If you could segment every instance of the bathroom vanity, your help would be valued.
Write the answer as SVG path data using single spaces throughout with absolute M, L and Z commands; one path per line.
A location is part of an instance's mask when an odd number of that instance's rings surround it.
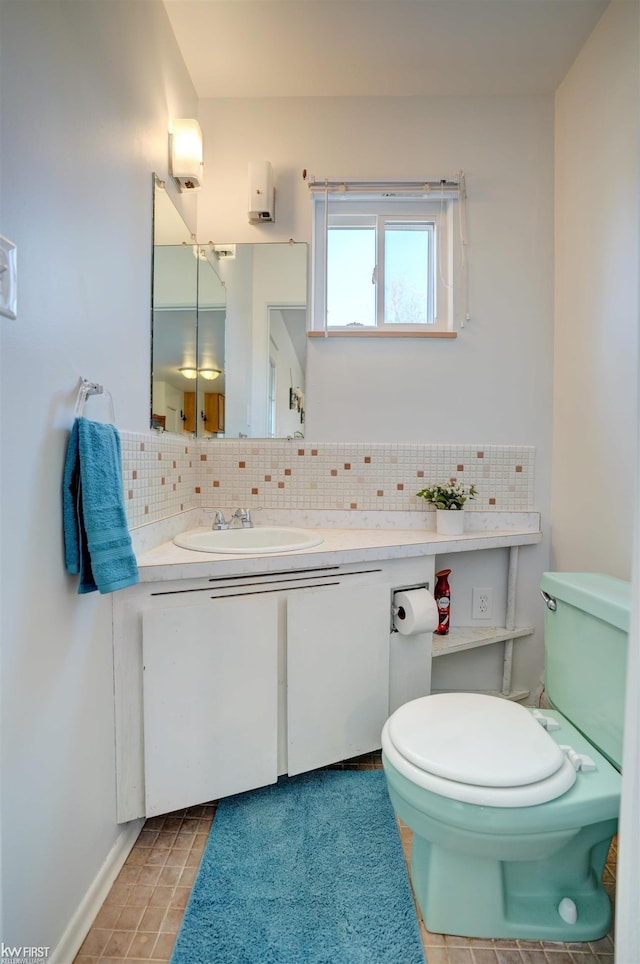
M 236 556 L 189 551 L 166 541 L 138 554 L 141 583 L 114 595 L 114 652 L 118 822 L 163 813 L 275 782 L 280 774 L 296 774 L 378 749 L 384 720 L 401 704 L 430 692 L 432 657 L 505 640 L 505 695 L 509 695 L 510 651 L 513 640 L 534 630 L 515 624 L 515 589 L 518 547 L 541 541 L 538 513 L 520 513 L 510 528 L 477 530 L 454 538 L 414 529 L 314 528 L 324 541 L 316 547 L 292 552 Z M 393 630 L 392 604 L 395 591 L 422 586 L 433 588 L 438 554 L 504 547 L 510 556 L 506 619 L 500 628 L 452 629 L 449 636 L 401 635 Z

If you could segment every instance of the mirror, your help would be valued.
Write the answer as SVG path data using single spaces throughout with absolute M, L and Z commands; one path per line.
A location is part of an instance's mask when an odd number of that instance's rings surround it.
M 154 178 L 154 217 L 152 335 L 152 390 L 151 425 L 157 429 L 201 437 L 242 437 L 263 438 L 304 437 L 305 401 L 307 272 L 307 245 L 298 243 L 228 244 L 197 244 L 158 178 Z
M 224 285 L 213 264 L 214 257 L 210 248 L 196 244 L 161 182 L 156 179 L 154 185 L 154 243 L 153 247 L 151 427 L 180 434 L 210 436 L 224 432 L 225 375 L 224 371 L 226 302 Z
M 227 244 L 228 257 L 221 256 L 219 266 L 227 291 L 226 356 L 227 382 L 227 417 L 226 434 L 230 437 L 272 438 L 301 437 L 304 432 L 306 345 L 307 245 L 291 243 Z

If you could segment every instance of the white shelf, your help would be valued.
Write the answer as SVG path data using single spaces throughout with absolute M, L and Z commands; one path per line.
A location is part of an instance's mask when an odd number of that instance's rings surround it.
M 509 556 L 507 580 L 507 595 L 504 627 L 452 627 L 447 636 L 432 635 L 432 658 L 461 652 L 502 642 L 504 647 L 502 687 L 498 694 L 505 698 L 516 701 L 524 699 L 529 695 L 526 691 L 514 690 L 512 686 L 514 643 L 516 639 L 532 635 L 535 630 L 533 626 L 516 626 L 516 590 L 519 548 L 513 544 L 509 549 Z
M 432 637 L 432 657 L 434 658 L 452 653 L 459 652 L 489 645 L 493 643 L 504 642 L 532 634 L 535 629 L 531 626 L 510 629 L 499 627 L 453 627 L 447 636 L 439 636 L 434 633 Z

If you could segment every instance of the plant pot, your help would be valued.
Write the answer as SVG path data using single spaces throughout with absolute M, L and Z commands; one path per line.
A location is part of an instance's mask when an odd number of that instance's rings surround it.
M 453 509 L 449 510 L 445 509 L 436 509 L 436 530 L 438 534 L 447 535 L 461 535 L 464 531 L 464 509 Z

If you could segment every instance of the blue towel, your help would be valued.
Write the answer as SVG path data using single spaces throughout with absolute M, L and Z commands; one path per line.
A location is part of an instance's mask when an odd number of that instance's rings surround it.
M 63 476 L 63 519 L 66 569 L 69 573 L 81 575 L 78 590 L 80 594 L 96 591 L 107 593 L 135 584 L 139 581 L 139 573 L 129 534 L 123 500 L 120 437 L 114 425 L 95 422 L 81 417 L 75 419 L 69 440 Z

